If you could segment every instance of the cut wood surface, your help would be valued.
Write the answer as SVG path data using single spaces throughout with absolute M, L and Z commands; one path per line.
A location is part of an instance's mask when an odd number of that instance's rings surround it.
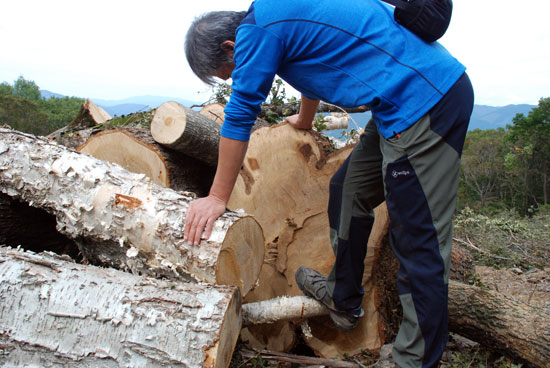
M 126 129 L 113 129 L 100 132 L 91 136 L 84 144 L 76 150 L 102 160 L 118 164 L 131 172 L 145 174 L 155 183 L 175 190 L 193 192 L 200 196 L 205 196 L 208 192 L 212 183 L 215 172 L 214 168 L 205 164 L 201 161 L 178 152 L 170 150 L 154 141 L 148 128 L 128 128 Z
M 193 195 L 185 192 L 180 193 L 154 184 L 142 174 L 131 173 L 119 166 L 77 153 L 66 148 L 32 136 L 7 129 L 0 129 L 0 188 L 2 192 L 44 210 L 56 216 L 58 230 L 76 242 L 84 256 L 93 263 L 116 267 L 137 273 L 181 279 L 195 279 L 200 281 L 238 286 L 244 296 L 256 284 L 263 257 L 263 236 L 261 228 L 255 219 L 243 213 L 227 212 L 216 221 L 210 238 L 201 242 L 200 246 L 194 247 L 183 241 L 185 214 Z
M 329 269 L 333 261 L 332 251 L 328 242 L 328 220 L 326 216 L 326 208 L 328 200 L 328 183 L 332 174 L 347 155 L 328 158 L 325 150 L 328 146 L 327 141 L 314 132 L 293 129 L 290 125 L 285 123 L 259 129 L 252 133 L 243 166 L 228 204 L 229 209 L 242 209 L 256 213 L 255 217 L 262 227 L 266 241 L 266 256 L 257 287 L 246 298 L 246 302 L 262 301 L 285 295 L 303 295 L 295 285 L 294 272 L 301 263 L 319 268 L 323 271 Z M 290 349 L 296 340 L 295 329 L 291 322 L 280 322 L 275 326 L 250 326 L 243 329 L 241 338 L 249 342 L 254 348 L 284 351 Z M 289 255 L 293 248 L 304 253 L 294 255 L 296 259 Z M 295 238 L 297 233 L 304 233 L 296 243 Z M 292 268 L 287 267 L 287 260 L 293 260 Z
M 218 148 L 221 126 L 214 121 L 189 108 L 174 101 L 169 101 L 158 107 L 151 122 L 151 133 L 154 140 L 164 146 L 200 160 L 212 166 L 216 166 L 218 158 Z
M 234 287 L 164 281 L 134 275 L 116 270 L 76 264 L 64 258 L 44 253 L 36 254 L 0 247 L 0 365 L 7 367 L 25 366 L 50 367 L 228 367 L 237 339 L 241 323 L 241 309 L 239 291 Z
M 375 209 L 375 220 L 368 243 L 362 284 L 364 291 L 364 296 L 362 300 L 362 307 L 365 312 L 365 316 L 359 319 L 357 327 L 350 331 L 343 331 L 337 328 L 328 317 L 315 318 L 308 321 L 304 329 L 304 338 L 313 350 L 322 357 L 329 357 L 359 354 L 362 350 L 377 351 L 383 345 L 393 339 L 397 330 L 400 314 L 398 296 L 395 283 L 398 267 L 398 262 L 385 239 L 389 225 L 389 219 L 386 204 L 384 203 Z M 320 271 L 327 275 L 330 269 Z M 315 269 L 315 264 L 309 266 Z
M 79 112 L 75 118 L 68 126 L 69 129 L 80 129 L 92 127 L 96 125 L 101 124 L 112 118 L 105 110 L 95 104 L 91 100 L 87 99 L 81 108 Z
M 311 131 L 296 130 L 286 123 L 267 128 L 259 129 L 252 134 L 242 170 L 228 205 L 230 209 L 242 208 L 256 218 L 263 228 L 266 241 L 266 256 L 257 288 L 246 297 L 245 302 L 255 302 L 287 295 L 294 296 L 303 295 L 295 283 L 295 272 L 302 265 L 313 268 L 327 275 L 335 259 L 330 244 L 327 210 L 330 179 L 350 153 L 352 146 L 327 154 L 326 140 Z M 375 350 L 385 342 L 385 321 L 379 312 L 382 291 L 376 277 L 365 277 L 364 285 L 366 293 L 363 304 L 367 316 L 353 332 L 340 332 L 327 318 L 309 322 L 315 333 L 305 340 L 322 357 L 356 353 L 362 349 Z M 272 349 L 288 346 L 278 340 L 292 341 L 291 336 L 286 336 L 268 326 L 258 325 L 244 328 L 240 338 L 251 342 L 252 347 Z M 367 263 L 374 265 L 388 225 L 388 218 L 385 206 L 381 206 L 377 211 L 377 221 L 371 234 Z M 381 270 L 388 275 L 396 270 Z M 294 328 L 288 327 L 291 334 Z
M 225 114 L 224 111 L 225 107 L 223 104 L 219 103 L 213 103 L 205 105 L 200 111 L 200 114 L 216 122 L 221 125 L 222 125 L 225 118 Z

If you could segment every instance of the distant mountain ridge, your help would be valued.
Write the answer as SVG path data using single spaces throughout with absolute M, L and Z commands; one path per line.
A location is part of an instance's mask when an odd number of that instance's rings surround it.
M 469 130 L 478 129 L 484 130 L 489 129 L 494 129 L 508 125 L 511 125 L 514 117 L 520 113 L 527 116 L 532 109 L 537 107 L 536 105 L 520 104 L 512 104 L 510 105 L 498 107 L 482 105 L 475 105 L 471 118 Z
M 185 106 L 191 106 L 196 104 L 200 104 L 199 102 L 173 97 L 155 96 L 147 95 L 145 96 L 137 96 L 119 100 L 111 100 L 92 98 L 91 99 L 94 103 L 100 106 L 112 116 L 128 115 L 128 114 L 140 111 L 144 111 L 155 108 L 168 101 L 175 101 Z
M 527 116 L 530 110 L 538 106 L 535 105 L 520 104 L 512 104 L 498 107 L 483 105 L 475 105 L 468 130 L 479 129 L 494 129 L 512 124 L 512 121 L 516 114 L 521 113 Z M 138 96 L 117 100 L 112 100 L 93 98 L 89 98 L 95 103 L 100 106 L 112 116 L 119 116 L 155 108 L 167 101 L 176 101 L 186 106 L 198 105 L 200 102 L 173 97 L 153 96 L 148 95 L 144 96 Z M 363 128 L 370 118 L 370 113 L 364 113 L 362 114 L 351 114 L 361 129 Z M 41 90 L 42 98 L 61 97 L 65 96 L 45 90 Z M 355 128 L 353 122 L 349 128 Z

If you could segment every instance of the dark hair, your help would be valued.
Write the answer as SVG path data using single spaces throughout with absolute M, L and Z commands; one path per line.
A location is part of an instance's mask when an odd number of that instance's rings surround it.
M 235 41 L 235 32 L 240 23 L 245 16 L 247 12 L 223 11 L 214 11 L 203 14 L 195 19 L 188 30 L 185 41 L 185 51 L 188 62 L 194 73 L 204 82 L 210 85 L 215 84 L 214 76 L 218 68 L 225 64 L 230 64 L 234 61 L 227 56 L 226 52 L 221 48 L 221 43 L 227 40 Z

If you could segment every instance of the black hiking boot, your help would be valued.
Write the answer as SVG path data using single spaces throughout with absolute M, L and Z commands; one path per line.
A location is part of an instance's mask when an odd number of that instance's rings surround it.
M 319 301 L 329 309 L 331 318 L 334 324 L 339 328 L 343 330 L 348 331 L 352 329 L 356 326 L 358 319 L 364 315 L 363 309 L 360 306 L 359 311 L 346 311 L 337 309 L 332 299 L 329 295 L 326 285 L 327 280 L 325 276 L 314 270 L 305 266 L 301 266 L 296 272 L 295 277 L 298 286 L 304 294 Z

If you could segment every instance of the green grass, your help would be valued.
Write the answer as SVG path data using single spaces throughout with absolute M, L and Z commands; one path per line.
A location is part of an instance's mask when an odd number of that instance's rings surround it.
M 550 262 L 550 206 L 542 207 L 530 217 L 521 217 L 512 211 L 502 211 L 489 215 L 474 212 L 468 207 L 459 212 L 455 218 L 454 236 L 456 240 L 469 248 L 475 259 L 475 264 L 494 267 L 499 269 L 504 268 L 518 267 L 524 270 L 535 268 L 544 269 Z

